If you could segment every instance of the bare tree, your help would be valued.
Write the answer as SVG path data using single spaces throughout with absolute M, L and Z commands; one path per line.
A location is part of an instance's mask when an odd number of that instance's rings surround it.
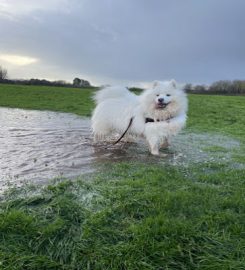
M 7 69 L 3 68 L 4 67 L 0 66 L 0 81 L 6 79 L 7 79 Z

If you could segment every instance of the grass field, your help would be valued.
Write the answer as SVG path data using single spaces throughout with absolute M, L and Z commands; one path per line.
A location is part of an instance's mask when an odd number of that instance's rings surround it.
M 93 94 L 93 88 L 83 89 L 58 87 L 36 86 L 8 85 L 0 84 L 0 106 L 29 109 L 47 110 L 67 112 L 71 112 L 79 115 L 88 116 L 90 115 L 92 106 L 91 97 L 92 92 Z
M 189 117 L 187 127 L 187 132 L 207 133 L 212 141 L 212 134 L 222 134 L 240 142 L 239 150 L 232 151 L 230 160 L 220 160 L 203 164 L 191 164 L 187 167 L 164 165 L 150 165 L 137 162 L 118 163 L 113 165 L 106 164 L 102 173 L 79 177 L 76 181 L 64 180 L 39 190 L 35 187 L 28 187 L 18 190 L 11 190 L 0 203 L 0 269 L 16 270 L 25 269 L 116 269 L 130 270 L 139 269 L 214 269 L 233 269 L 240 270 L 245 269 L 245 158 L 245 97 L 211 96 L 189 95 Z M 77 113 L 86 116 L 90 115 L 93 107 L 91 100 L 91 90 L 39 87 L 0 85 L 0 106 L 5 106 L 34 109 L 45 109 Z M 221 153 L 227 149 L 218 146 L 206 149 L 210 154 Z M 240 167 L 232 166 L 239 161 Z

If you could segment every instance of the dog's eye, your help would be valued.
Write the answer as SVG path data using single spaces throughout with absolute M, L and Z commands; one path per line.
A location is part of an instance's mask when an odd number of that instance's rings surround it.
M 160 94 L 155 95 L 158 97 L 159 95 Z
M 172 95 L 168 94 L 165 96 L 169 96 L 168 97 Z

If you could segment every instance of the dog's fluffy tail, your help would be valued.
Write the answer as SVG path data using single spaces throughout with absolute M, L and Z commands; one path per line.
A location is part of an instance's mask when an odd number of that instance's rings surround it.
M 111 86 L 102 89 L 96 92 L 96 93 L 93 98 L 97 105 L 98 104 L 102 102 L 107 99 L 116 98 L 120 98 L 124 96 L 130 95 L 131 94 L 127 88 L 126 87 L 116 86 Z

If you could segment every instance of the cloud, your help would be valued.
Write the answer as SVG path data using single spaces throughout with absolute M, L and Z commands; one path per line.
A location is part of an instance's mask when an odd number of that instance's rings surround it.
M 67 10 L 68 5 L 68 1 L 66 0 L 44 0 L 40 1 L 34 0 L 33 1 L 27 0 L 10 0 L 12 1 L 6 0 L 1 0 L 0 5 L 0 15 L 13 18 L 17 16 L 24 15 L 32 14 L 33 12 L 40 11 L 42 11 L 63 10 L 63 11 Z
M 60 0 L 44 0 L 40 1 L 14 0 L 11 1 L 1 1 L 0 10 L 0 35 L 2 37 L 0 45 L 0 54 L 7 54 L 22 55 L 41 60 L 35 63 L 35 69 L 26 66 L 19 70 L 13 67 L 9 72 L 10 76 L 31 76 L 72 80 L 76 76 L 103 84 L 112 83 L 131 83 L 136 81 L 143 82 L 158 79 L 169 79 L 173 78 L 183 82 L 201 82 L 205 83 L 221 79 L 233 79 L 242 78 L 245 64 L 245 55 L 244 51 L 245 43 L 245 18 L 243 14 L 245 4 L 244 0 L 209 0 L 203 1 L 189 0 L 183 1 L 175 0 L 171 1 L 159 0 L 154 1 L 140 0 L 114 0 L 72 0 L 68 1 Z M 11 20 L 5 16 L 1 16 L 4 12 L 12 16 Z
M 26 56 L 15 55 L 5 54 L 0 54 L 0 60 L 1 60 L 10 64 L 18 66 L 24 66 L 32 64 L 37 62 L 38 60 L 38 59 Z

